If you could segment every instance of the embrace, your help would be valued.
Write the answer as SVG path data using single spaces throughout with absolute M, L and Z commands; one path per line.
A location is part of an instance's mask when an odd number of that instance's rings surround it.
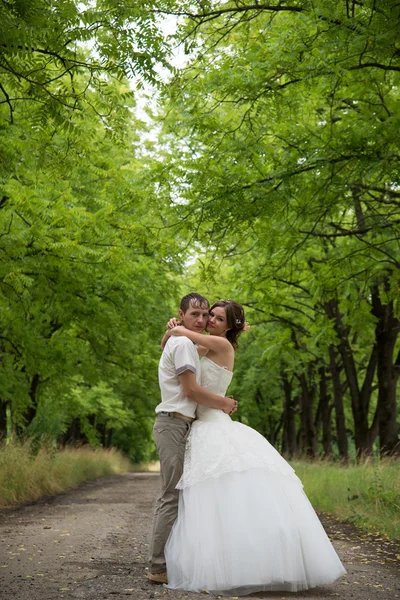
M 182 298 L 179 313 L 182 327 L 173 319 L 163 340 L 164 349 L 159 366 L 159 379 L 162 401 L 156 408 L 154 435 L 160 459 L 161 491 L 155 507 L 148 578 L 155 583 L 163 583 L 174 589 L 232 595 L 242 595 L 265 590 L 297 591 L 332 582 L 343 574 L 345 570 L 304 492 L 300 481 L 290 466 L 264 437 L 248 426 L 230 419 L 237 406 L 236 400 L 225 394 L 233 376 L 234 356 L 238 337 L 246 326 L 243 306 L 231 300 L 220 300 L 210 307 L 207 299 L 193 292 Z

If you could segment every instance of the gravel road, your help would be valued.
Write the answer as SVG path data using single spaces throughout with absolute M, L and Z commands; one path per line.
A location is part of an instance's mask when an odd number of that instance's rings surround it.
M 210 600 L 210 595 L 168 590 L 150 583 L 145 579 L 152 508 L 159 485 L 158 475 L 151 473 L 132 473 L 83 484 L 79 489 L 28 506 L 0 511 L 0 600 L 7 600 L 109 600 L 163 598 L 167 600 Z M 376 537 L 366 536 L 350 525 L 344 525 L 331 518 L 323 517 L 322 521 L 348 572 L 346 576 L 334 584 L 299 593 L 254 593 L 250 598 L 275 599 L 304 598 L 319 600 L 337 597 L 341 600 L 393 600 L 400 597 L 400 557 L 398 548 Z

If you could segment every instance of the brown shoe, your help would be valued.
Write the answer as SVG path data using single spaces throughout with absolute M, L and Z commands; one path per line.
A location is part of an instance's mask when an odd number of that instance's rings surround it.
M 158 584 L 167 584 L 168 582 L 167 574 L 166 572 L 163 572 L 159 573 L 148 573 L 147 575 L 147 579 L 152 582 Z

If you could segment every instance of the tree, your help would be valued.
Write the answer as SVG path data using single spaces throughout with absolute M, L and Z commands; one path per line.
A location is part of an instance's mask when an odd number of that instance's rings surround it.
M 340 391 L 344 385 L 351 398 L 357 453 L 370 452 L 378 433 L 382 452 L 399 452 L 396 401 L 398 332 L 396 303 L 399 279 L 398 242 L 399 222 L 397 107 L 400 63 L 392 22 L 400 22 L 399 7 L 391 2 L 329 5 L 323 2 L 295 2 L 290 5 L 250 5 L 207 3 L 195 11 L 185 6 L 178 12 L 186 16 L 178 36 L 191 49 L 189 63 L 164 90 L 168 108 L 162 113 L 166 154 L 158 174 L 161 187 L 174 204 L 176 220 L 191 241 L 195 237 L 205 252 L 205 260 L 214 276 L 223 264 L 240 265 L 246 283 L 236 288 L 252 306 L 263 305 L 276 315 L 276 300 L 271 307 L 271 280 L 286 290 L 303 288 L 303 297 L 293 297 L 278 317 L 282 324 L 292 321 L 297 340 L 300 327 L 308 329 L 311 318 L 313 336 L 319 339 L 318 349 L 311 343 L 318 362 L 306 362 L 300 375 L 300 405 L 304 421 L 301 432 L 308 430 L 306 446 L 311 450 L 315 427 L 322 413 L 311 399 L 326 369 L 334 379 L 336 418 L 343 455 L 347 452 L 343 439 L 344 423 Z M 311 345 L 304 332 L 296 352 Z M 377 343 L 382 350 L 378 376 Z M 374 393 L 377 384 L 380 400 L 377 410 Z M 297 322 L 301 310 L 306 313 L 305 321 Z
M 166 64 L 167 50 L 150 4 L 142 1 L 131 3 L 116 3 L 111 0 L 84 1 L 68 0 L 38 0 L 33 3 L 28 0 L 11 0 L 0 5 L 0 92 L 3 97 L 0 101 L 8 108 L 10 122 L 13 123 L 16 106 L 21 103 L 30 108 L 33 120 L 44 122 L 51 117 L 68 128 L 69 116 L 75 111 L 82 114 L 89 109 L 95 110 L 105 118 L 112 112 L 113 97 L 106 77 L 122 78 L 131 77 L 154 82 L 156 78 L 156 64 Z
M 43 127 L 33 127 L 29 109 L 21 103 L 15 112 L 13 124 L 6 123 L 6 106 L 1 107 L 3 118 L 3 140 L 7 145 L 7 159 L 2 165 L 2 200 L 0 212 L 1 249 L 0 282 L 1 329 L 0 360 L 2 367 L 0 386 L 2 436 L 8 427 L 5 410 L 9 406 L 14 431 L 20 434 L 62 436 L 63 441 L 88 440 L 92 443 L 117 444 L 138 460 L 149 456 L 152 413 L 158 397 L 157 373 L 158 341 L 177 290 L 171 275 L 180 269 L 179 261 L 169 261 L 175 243 L 163 232 L 159 215 L 160 205 L 145 174 L 145 162 L 140 156 L 138 131 L 141 126 L 131 115 L 132 100 L 122 93 L 128 86 L 108 81 L 109 89 L 119 101 L 106 122 L 92 111 L 70 114 L 71 129 L 67 132 L 55 119 L 49 119 Z M 88 101 L 98 92 L 86 93 Z

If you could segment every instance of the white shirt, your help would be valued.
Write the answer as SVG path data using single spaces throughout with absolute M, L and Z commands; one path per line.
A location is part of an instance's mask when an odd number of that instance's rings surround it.
M 200 383 L 200 362 L 196 346 L 191 340 L 184 336 L 171 336 L 167 342 L 161 357 L 158 371 L 162 402 L 155 408 L 156 414 L 162 411 L 173 412 L 178 412 L 188 417 L 194 418 L 197 405 L 195 401 L 189 399 L 185 396 L 180 382 L 179 375 L 185 371 L 189 370 L 196 374 L 196 382 Z

